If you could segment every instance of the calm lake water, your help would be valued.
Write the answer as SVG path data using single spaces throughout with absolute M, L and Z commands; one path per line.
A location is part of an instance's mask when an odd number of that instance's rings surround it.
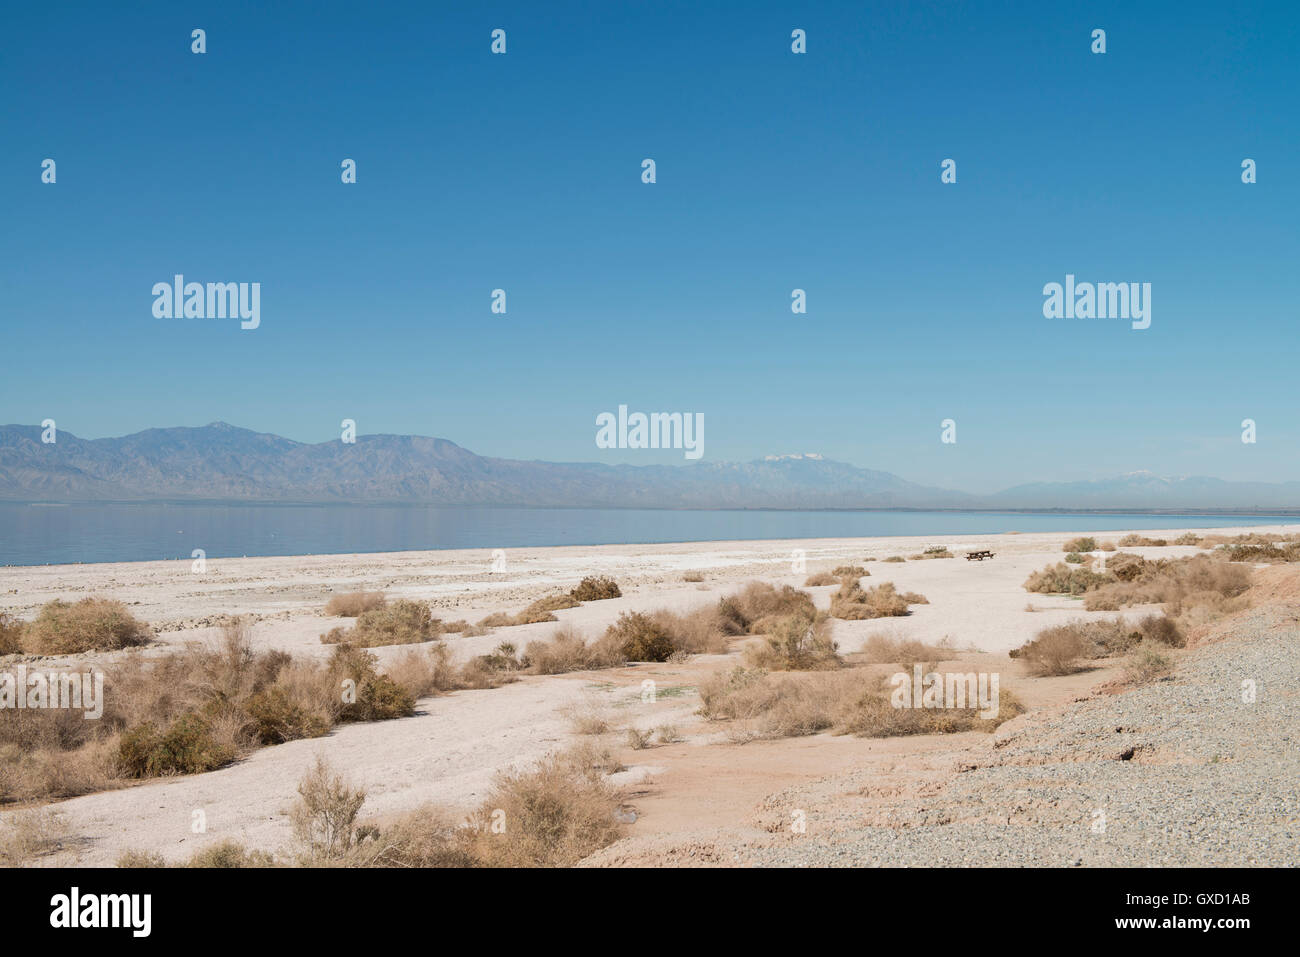
M 46 505 L 0 504 L 0 565 L 188 559 L 194 549 L 203 549 L 209 558 L 446 549 L 804 538 L 993 534 L 1008 531 L 1101 531 L 1140 528 L 1216 527 L 1300 522 L 1300 516 L 1220 516 L 1135 513 L 1118 514 L 1014 513 L 939 511 L 671 511 L 659 510 L 305 506 L 114 505 Z

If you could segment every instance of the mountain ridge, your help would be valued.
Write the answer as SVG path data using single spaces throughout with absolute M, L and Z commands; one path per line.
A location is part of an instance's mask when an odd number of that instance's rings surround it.
M 915 483 L 887 471 L 868 469 L 806 453 L 767 456 L 747 462 L 700 461 L 678 466 L 529 461 L 481 456 L 445 438 L 389 434 L 358 435 L 356 442 L 306 443 L 217 421 L 206 425 L 153 428 L 119 437 L 84 439 L 61 429 L 54 444 L 41 443 L 41 426 L 0 425 L 0 501 L 136 502 L 171 501 L 307 504 L 319 503 L 672 508 L 815 508 L 1202 509 L 1300 508 L 1300 483 L 1231 482 L 1200 476 L 1170 478 L 1139 470 L 1115 478 L 1068 482 L 1030 482 L 984 496 Z

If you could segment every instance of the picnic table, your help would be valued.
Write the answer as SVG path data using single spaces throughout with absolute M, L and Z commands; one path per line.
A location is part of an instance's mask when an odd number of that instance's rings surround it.
M 979 550 L 975 551 L 970 551 L 966 553 L 967 560 L 982 561 L 986 559 L 992 559 L 994 556 L 994 552 L 987 550 Z

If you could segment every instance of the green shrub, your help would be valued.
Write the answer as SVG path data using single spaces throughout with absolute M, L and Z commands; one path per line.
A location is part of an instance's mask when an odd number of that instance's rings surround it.
M 131 777 L 148 777 L 176 773 L 196 773 L 215 769 L 234 759 L 233 749 L 216 741 L 206 720 L 194 713 L 184 713 L 161 732 L 152 722 L 146 722 L 124 733 L 119 742 L 119 762 L 124 774 Z

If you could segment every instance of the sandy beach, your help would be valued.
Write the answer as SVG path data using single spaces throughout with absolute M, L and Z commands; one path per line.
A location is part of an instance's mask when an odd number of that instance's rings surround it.
M 854 652 L 874 634 L 948 644 L 962 670 L 996 670 L 1031 710 L 991 735 L 979 732 L 878 739 L 826 734 L 737 744 L 699 716 L 696 686 L 705 675 L 734 663 L 735 653 L 582 673 L 528 677 L 496 689 L 459 691 L 421 700 L 413 718 L 338 726 L 326 736 L 266 747 L 216 772 L 154 780 L 56 803 L 73 838 L 53 862 L 109 866 L 125 850 L 152 851 L 178 861 L 207 843 L 231 837 L 271 851 L 290 841 L 286 811 L 303 771 L 321 754 L 368 791 L 367 814 L 385 815 L 432 803 L 457 814 L 472 809 L 501 770 L 524 766 L 575 741 L 573 709 L 602 708 L 622 727 L 677 727 L 681 741 L 619 755 L 626 769 L 614 776 L 636 817 L 626 839 L 594 856 L 591 864 L 910 863 L 935 850 L 921 835 L 947 824 L 948 848 L 971 863 L 1000 846 L 1017 862 L 1068 865 L 1086 861 L 1086 828 L 1075 827 L 1090 808 L 1080 781 L 1054 783 L 1046 765 L 1084 769 L 1089 759 L 1057 755 L 1026 779 L 1025 768 L 1033 746 L 1087 713 L 1104 723 L 1137 725 L 1114 717 L 1147 692 L 1103 700 L 1089 694 L 1117 673 L 1106 666 L 1063 677 L 1029 679 L 1007 654 L 1049 626 L 1087 615 L 1076 598 L 1025 593 L 1027 575 L 1061 558 L 1066 532 L 965 537 L 843 539 L 518 549 L 498 555 L 482 550 L 208 560 L 199 574 L 189 561 L 0 568 L 4 611 L 28 620 L 49 600 L 104 596 L 120 600 L 157 631 L 157 642 L 143 649 L 77 658 L 102 667 L 125 655 L 158 655 L 187 643 L 215 641 L 223 615 L 251 618 L 253 646 L 324 658 L 331 652 L 318 637 L 340 621 L 322 614 L 331 595 L 366 590 L 427 602 L 439 618 L 476 621 L 493 612 L 509 612 L 594 574 L 617 580 L 624 596 L 557 611 L 556 618 L 594 639 L 623 612 L 704 607 L 753 580 L 801 587 L 810 574 L 871 558 L 869 585 L 888 581 L 929 598 L 905 617 L 832 623 L 841 652 Z M 999 826 L 1038 834 L 1014 853 L 958 790 L 975 780 L 970 771 L 997 767 L 984 793 L 1021 789 L 1026 814 L 1001 814 Z M 1289 795 L 1265 815 L 1267 839 L 1221 849 L 1225 858 L 1295 863 L 1296 843 L 1274 845 L 1297 828 L 1293 775 Z M 1296 647 L 1295 602 L 1278 576 L 1288 568 L 1261 572 L 1280 583 L 1276 600 L 1252 613 L 1259 655 Z M 484 636 L 447 638 L 453 657 L 463 661 L 508 640 L 517 647 L 555 632 L 556 622 L 497 628 Z M 1173 863 L 1216 862 L 1181 852 L 1186 836 L 1151 830 L 1146 850 Z M 802 843 L 781 831 L 791 808 L 817 808 L 818 825 Z M 1207 682 L 1227 644 L 1213 641 L 1181 662 Z M 1196 546 L 1126 547 L 1125 551 L 1161 559 L 1194 555 Z M 956 559 L 885 562 L 938 545 L 947 545 Z M 1300 525 L 1203 529 L 1215 535 L 1255 532 L 1296 533 Z M 1190 746 L 1179 760 L 1167 749 L 1146 769 L 1183 767 L 1199 751 Z M 906 833 L 916 846 L 910 856 L 876 838 Z M 1188 529 L 1132 529 L 1146 537 L 1175 539 Z M 1270 761 L 1272 735 L 1259 732 L 1252 743 Z M 824 609 L 835 585 L 807 588 Z M 643 701 L 639 690 L 647 678 L 661 691 L 654 702 Z M 196 808 L 206 814 L 206 834 L 190 830 Z M 991 550 L 991 561 L 963 561 L 967 550 Z M 373 648 L 383 662 L 410 648 Z M 1134 606 L 1118 614 L 1137 617 L 1151 610 Z M 1236 724 L 1246 740 L 1253 721 Z M 1286 718 L 1294 734 L 1294 699 Z

